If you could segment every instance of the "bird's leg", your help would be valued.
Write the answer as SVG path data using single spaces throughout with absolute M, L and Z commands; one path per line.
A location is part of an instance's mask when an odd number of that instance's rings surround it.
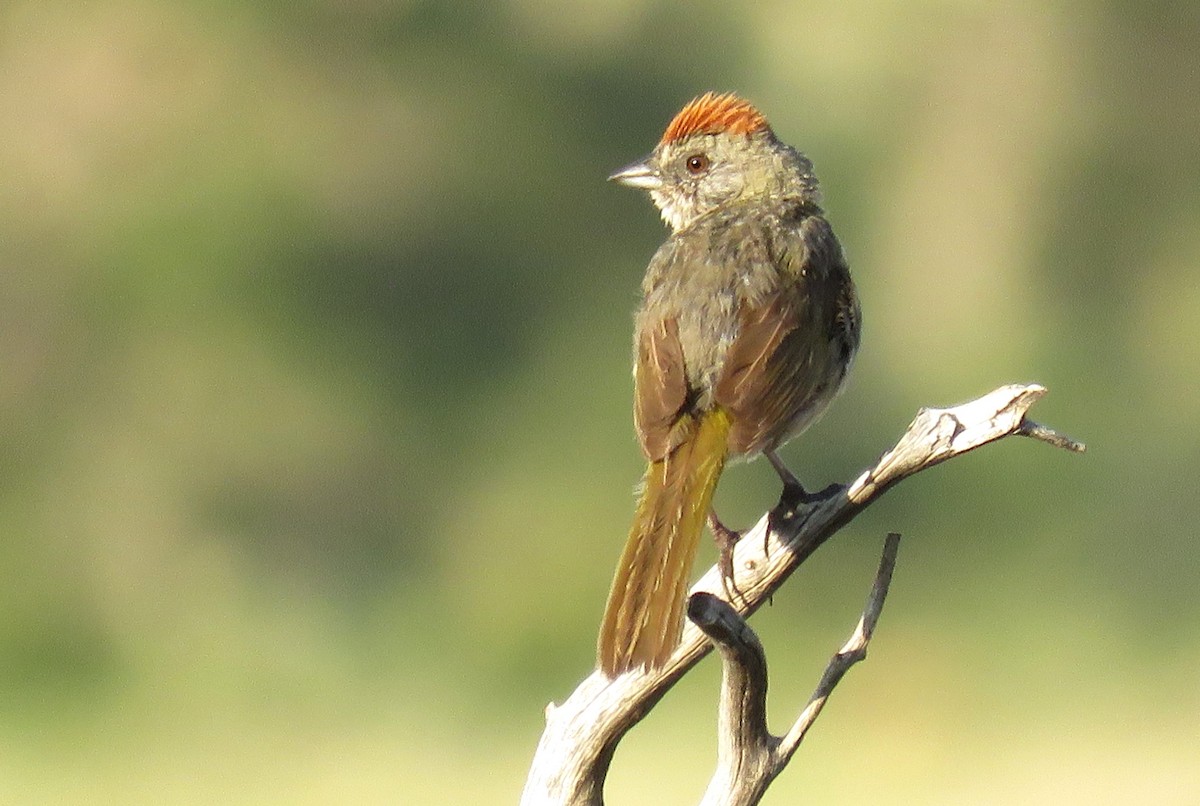
M 794 513 L 801 507 L 811 507 L 842 492 L 845 486 L 835 483 L 816 493 L 808 493 L 799 480 L 790 471 L 774 449 L 763 452 L 785 486 L 781 496 L 781 506 Z M 770 513 L 766 536 L 769 536 L 774 527 L 774 519 L 779 513 L 780 507 Z M 766 538 L 764 544 L 764 554 L 769 553 Z
M 840 492 L 843 486 L 835 483 L 816 493 L 809 493 L 795 476 L 786 466 L 775 450 L 765 450 L 764 454 L 780 478 L 784 486 L 781 500 L 790 504 L 799 505 L 813 505 L 825 500 Z
M 766 450 L 764 454 L 784 485 L 784 490 L 781 497 L 787 501 L 805 502 L 808 494 L 801 483 L 784 463 L 775 450 Z
M 714 509 L 710 508 L 707 518 L 708 525 L 713 534 L 714 540 L 719 552 L 718 561 L 718 568 L 721 578 L 723 590 L 727 599 L 731 604 L 735 603 L 735 596 L 745 604 L 746 598 L 736 586 L 733 559 L 735 545 L 741 537 L 741 533 L 726 526 L 720 521 Z

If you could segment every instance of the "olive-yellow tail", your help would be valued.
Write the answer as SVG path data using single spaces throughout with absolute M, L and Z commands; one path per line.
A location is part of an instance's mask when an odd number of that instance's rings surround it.
M 598 666 L 609 678 L 639 666 L 654 668 L 662 667 L 679 644 L 688 582 L 699 540 L 718 480 L 726 461 L 730 419 L 725 411 L 717 407 L 700 415 L 690 423 L 684 438 L 667 456 L 649 464 L 634 520 L 613 581 L 598 640 Z

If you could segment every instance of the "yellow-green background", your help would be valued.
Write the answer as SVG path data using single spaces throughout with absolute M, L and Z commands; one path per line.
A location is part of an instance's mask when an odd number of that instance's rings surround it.
M 766 802 L 1200 804 L 1200 505 L 1200 7 L 1196 3 L 770 2 L 318 2 L 25 2 L 0 9 L 0 802 L 16 804 L 512 803 L 518 796 L 549 699 L 562 699 L 591 668 L 593 636 L 641 467 L 630 424 L 629 330 L 641 269 L 664 233 L 645 197 L 604 183 L 608 171 L 647 151 L 680 104 L 705 88 L 741 90 L 815 163 L 864 300 L 864 345 L 849 389 L 827 418 L 784 454 L 811 486 L 850 478 L 892 443 L 919 406 L 957 403 L 1007 381 L 1039 381 L 1052 390 L 1036 417 L 1090 443 L 1083 458 L 1013 439 L 918 477 L 893 491 L 814 557 L 756 621 L 771 654 L 773 727 L 785 726 L 856 619 L 886 531 L 906 534 L 892 594 L 868 662 L 853 671 Z M 609 782 L 612 803 L 694 803 L 712 766 L 716 664 L 709 659 L 620 747 Z M 749 524 L 778 494 L 772 471 L 759 463 L 730 470 L 717 499 L 727 522 Z

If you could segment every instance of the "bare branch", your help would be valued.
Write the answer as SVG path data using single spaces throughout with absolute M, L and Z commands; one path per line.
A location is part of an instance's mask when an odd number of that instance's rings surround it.
M 853 634 L 843 647 L 833 656 L 808 704 L 796 722 L 780 742 L 779 753 L 782 757 L 780 769 L 788 762 L 819 715 L 831 693 L 850 667 L 866 658 L 866 651 L 881 613 L 889 588 L 899 547 L 900 534 L 890 533 L 887 537 L 878 570 L 863 613 Z
M 980 398 L 949 409 L 922 409 L 897 444 L 854 481 L 815 503 L 797 504 L 782 501 L 734 547 L 735 587 L 742 592 L 735 611 L 744 617 L 754 612 L 821 545 L 885 491 L 908 476 L 1012 434 L 1037 438 L 1075 451 L 1077 444 L 1025 419 L 1026 412 L 1046 391 L 1039 385 L 1013 385 L 999 388 Z M 617 743 L 712 646 L 698 627 L 686 623 L 680 645 L 665 667 L 653 671 L 635 670 L 610 680 L 598 671 L 586 678 L 563 704 L 547 707 L 547 726 L 540 741 L 522 798 L 522 804 L 561 804 L 597 806 L 603 803 L 602 787 Z M 723 588 L 719 568 L 712 567 L 691 590 L 719 595 Z
M 714 641 L 723 659 L 723 678 L 718 716 L 718 749 L 716 769 L 700 806 L 750 806 L 759 802 L 771 782 L 783 771 L 823 708 L 826 701 L 851 666 L 866 658 L 866 649 L 879 618 L 887 594 L 899 546 L 899 534 L 889 534 L 870 595 L 852 636 L 830 661 L 810 701 L 788 733 L 782 738 L 773 736 L 767 728 L 766 701 L 768 678 L 764 649 L 754 632 L 729 604 L 703 591 L 689 598 L 688 616 Z

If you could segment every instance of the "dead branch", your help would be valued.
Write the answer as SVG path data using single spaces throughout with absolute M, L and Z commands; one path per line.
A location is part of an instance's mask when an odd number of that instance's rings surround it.
M 742 595 L 731 610 L 743 619 L 757 610 L 815 550 L 889 488 L 915 473 L 1009 435 L 1031 437 L 1068 450 L 1083 451 L 1083 445 L 1024 417 L 1031 406 L 1046 393 L 1041 385 L 1008 385 L 967 403 L 949 409 L 922 409 L 896 445 L 850 484 L 809 505 L 781 501 L 736 546 L 734 557 L 735 584 Z M 663 668 L 652 671 L 635 670 L 610 680 L 597 670 L 584 680 L 566 701 L 546 708 L 547 725 L 538 746 L 521 801 L 522 805 L 598 806 L 603 803 L 603 785 L 617 743 L 713 645 L 693 622 L 686 625 L 677 651 Z M 788 761 L 825 701 L 816 697 L 773 752 L 786 754 L 779 769 Z M 722 587 L 720 572 L 714 566 L 692 587 L 692 595 L 703 592 L 719 597 Z M 830 690 L 856 659 L 850 646 L 851 654 L 826 671 Z M 862 650 L 869 635 L 871 604 L 863 620 Z M 756 803 L 731 799 L 731 789 L 720 798 L 705 803 Z M 745 731 L 741 716 L 721 729 Z M 765 687 L 765 658 L 762 671 Z
M 689 617 L 716 645 L 723 660 L 723 679 L 718 718 L 718 765 L 700 806 L 750 806 L 759 802 L 769 785 L 791 759 L 836 686 L 853 665 L 866 658 L 866 650 L 882 610 L 895 565 L 900 536 L 894 533 L 888 535 L 877 574 L 865 607 L 853 634 L 831 659 L 806 707 L 784 737 L 773 736 L 767 728 L 766 701 L 768 680 L 765 653 L 755 633 L 728 603 L 708 593 L 696 593 L 689 599 Z

